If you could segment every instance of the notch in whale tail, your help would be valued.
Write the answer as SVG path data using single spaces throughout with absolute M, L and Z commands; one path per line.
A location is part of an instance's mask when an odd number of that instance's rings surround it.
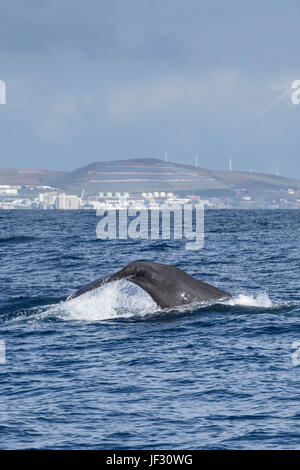
M 88 284 L 69 296 L 67 300 L 73 299 L 87 292 L 95 289 L 109 282 L 123 279 L 132 282 L 145 290 L 161 308 L 168 308 L 198 302 L 208 301 L 231 297 L 231 294 L 199 280 L 194 278 L 180 269 L 173 266 L 145 261 L 136 261 L 129 264 L 116 273 L 108 277 L 99 279 Z

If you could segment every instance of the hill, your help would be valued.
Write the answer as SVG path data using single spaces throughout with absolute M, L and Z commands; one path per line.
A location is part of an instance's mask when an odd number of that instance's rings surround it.
M 140 159 L 118 160 L 110 162 L 96 162 L 69 172 L 61 172 L 40 170 L 0 169 L 0 184 L 21 185 L 50 185 L 65 191 L 79 194 L 84 187 L 87 194 L 94 194 L 98 192 L 117 191 L 137 192 L 160 191 L 174 192 L 182 194 L 197 194 L 208 197 L 231 197 L 236 194 L 246 193 L 255 199 L 262 200 L 280 196 L 282 192 L 286 193 L 289 189 L 296 192 L 300 190 L 300 180 L 272 175 L 251 172 L 210 170 L 183 164 L 178 164 L 155 159 L 144 158 Z

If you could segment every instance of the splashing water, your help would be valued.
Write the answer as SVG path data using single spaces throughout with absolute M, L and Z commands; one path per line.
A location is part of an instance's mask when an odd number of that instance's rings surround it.
M 149 314 L 163 311 L 145 291 L 139 287 L 125 280 L 111 282 L 104 285 L 99 288 L 82 295 L 74 299 L 65 301 L 61 303 L 52 306 L 40 314 L 39 318 L 48 318 L 53 316 L 62 320 L 75 320 L 92 322 L 120 318 L 128 318 L 137 316 L 143 318 Z M 253 307 L 258 308 L 272 308 L 273 304 L 267 293 L 263 292 L 256 296 L 241 294 L 221 302 L 223 305 Z M 195 311 L 214 304 L 215 302 L 205 302 L 179 306 L 170 310 L 184 313 L 184 312 L 191 309 L 191 305 Z M 166 312 L 170 309 L 164 309 Z
M 0 301 L 1 340 L 6 344 L 6 363 L 0 365 L 1 384 L 0 401 L 9 412 L 2 413 L 0 437 L 2 449 L 105 449 L 118 448 L 127 449 L 162 448 L 233 449 L 294 449 L 299 447 L 299 340 L 300 296 L 297 276 L 299 264 L 300 211 L 235 210 L 206 211 L 206 245 L 203 251 L 183 252 L 180 241 L 169 240 L 95 240 L 95 211 L 0 211 L 1 278 L 3 282 Z M 161 259 L 192 274 L 205 272 L 205 280 L 234 294 L 232 298 L 183 306 L 175 309 L 159 309 L 148 295 L 133 285 L 111 284 L 66 302 L 79 272 L 82 279 L 90 279 L 95 269 L 99 275 L 116 271 L 133 259 L 146 259 L 156 261 Z
M 72 300 L 66 301 L 47 311 L 48 315 L 54 314 L 60 318 L 66 320 L 100 321 L 109 319 L 136 316 L 144 316 L 149 313 L 153 313 L 159 310 L 158 306 L 146 292 L 137 286 L 123 280 L 109 283 Z
M 256 297 L 251 295 L 245 295 L 241 294 L 235 297 L 233 297 L 228 300 L 226 300 L 226 304 L 229 305 L 234 306 L 238 305 L 251 307 L 266 308 L 272 308 L 273 304 L 271 300 L 266 292 L 261 292 L 263 293 L 259 293 Z

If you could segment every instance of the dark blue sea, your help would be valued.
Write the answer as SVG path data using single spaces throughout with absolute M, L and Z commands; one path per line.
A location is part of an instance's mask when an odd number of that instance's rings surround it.
M 300 449 L 300 381 L 300 293 L 299 286 L 300 264 L 300 211 L 245 211 L 241 210 L 205 211 L 205 247 L 198 251 L 185 250 L 183 241 L 119 240 L 100 240 L 96 238 L 97 217 L 94 211 L 20 211 L 0 211 L 0 340 L 6 349 L 6 363 L 0 364 L 0 449 Z M 161 310 L 145 292 L 125 281 L 115 282 L 71 301 L 66 301 L 67 295 L 88 282 L 116 271 L 130 262 L 141 259 L 172 264 L 200 279 L 232 293 L 234 298 L 215 303 L 199 304 L 175 310 Z

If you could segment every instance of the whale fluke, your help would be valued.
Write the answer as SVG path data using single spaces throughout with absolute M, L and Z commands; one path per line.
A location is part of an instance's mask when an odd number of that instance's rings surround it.
M 180 269 L 173 266 L 145 261 L 136 261 L 129 264 L 115 274 L 105 278 L 98 279 L 81 288 L 67 298 L 68 300 L 73 299 L 85 293 L 112 281 L 124 279 L 134 283 L 145 290 L 160 307 L 165 308 L 169 308 L 192 303 L 194 302 L 209 301 L 227 297 L 231 297 L 231 294 L 192 277 Z

